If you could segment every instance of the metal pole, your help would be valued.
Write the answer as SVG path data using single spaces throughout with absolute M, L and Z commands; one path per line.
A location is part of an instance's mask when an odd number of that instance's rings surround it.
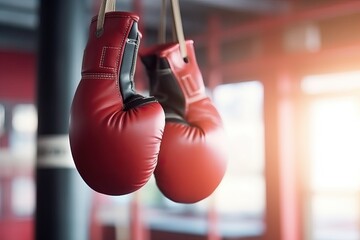
M 36 201 L 35 240 L 88 240 L 88 230 L 90 211 L 90 190 L 83 182 L 75 169 L 71 155 L 68 140 L 69 111 L 73 94 L 80 78 L 80 74 L 83 50 L 85 46 L 88 21 L 86 14 L 87 8 L 85 0 L 57 0 L 53 1 L 41 0 L 39 12 L 40 19 L 39 32 L 38 76 L 37 89 L 38 124 L 38 142 L 36 172 Z

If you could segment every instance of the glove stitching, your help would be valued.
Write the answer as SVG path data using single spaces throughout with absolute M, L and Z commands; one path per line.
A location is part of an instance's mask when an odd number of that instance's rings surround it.
M 119 54 L 117 54 L 116 64 L 115 67 L 111 67 L 104 66 L 105 57 L 107 49 L 114 49 L 119 51 L 122 48 L 116 47 L 112 47 L 104 46 L 102 50 L 102 54 L 101 55 L 99 67 L 102 68 L 113 70 L 115 70 L 116 65 L 117 66 L 118 66 L 119 58 Z
M 83 73 L 82 76 L 84 79 L 105 79 L 110 80 L 116 77 L 116 75 L 114 74 L 98 73 Z
M 129 18 L 135 20 L 133 21 L 137 21 L 139 19 L 132 17 L 134 16 L 127 16 L 119 15 L 124 13 L 120 12 L 112 12 L 112 15 L 107 15 L 106 18 Z M 91 21 L 91 23 L 96 22 L 97 22 L 97 16 L 94 16 Z

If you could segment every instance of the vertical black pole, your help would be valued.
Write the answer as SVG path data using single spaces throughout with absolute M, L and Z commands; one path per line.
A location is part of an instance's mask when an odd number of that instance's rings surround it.
M 36 174 L 36 218 L 35 240 L 87 240 L 89 235 L 89 223 L 90 191 L 80 178 L 73 164 L 69 147 L 68 136 L 69 113 L 72 98 L 80 76 L 82 56 L 85 45 L 88 24 L 86 0 L 40 0 L 40 13 L 39 37 L 37 105 L 38 109 L 38 144 Z

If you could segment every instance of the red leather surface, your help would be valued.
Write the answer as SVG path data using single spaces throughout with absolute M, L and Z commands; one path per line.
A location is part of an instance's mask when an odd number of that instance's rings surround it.
M 113 195 L 127 194 L 140 188 L 146 183 L 152 174 L 156 165 L 164 126 L 164 113 L 159 103 L 153 102 L 125 111 L 118 81 L 120 68 L 125 42 L 132 24 L 138 20 L 137 16 L 129 13 L 119 12 L 111 12 L 106 14 L 103 35 L 99 38 L 95 36 L 96 26 L 96 17 L 91 23 L 88 42 L 84 54 L 82 70 L 82 77 L 75 94 L 72 105 L 69 134 L 72 153 L 76 166 L 81 176 L 90 187 L 98 192 Z
M 209 196 L 217 187 L 225 174 L 227 162 L 227 156 L 224 132 L 221 118 L 216 109 L 207 96 L 206 98 L 204 83 L 196 61 L 192 41 L 187 41 L 188 63 L 185 63 L 180 54 L 178 44 L 170 44 L 159 46 L 143 54 L 155 54 L 159 57 L 163 58 L 167 58 L 173 74 L 185 97 L 185 114 L 183 117 L 188 124 L 168 121 L 165 127 L 158 163 L 155 172 L 155 177 L 159 188 L 166 197 L 176 202 L 187 203 L 193 203 L 201 200 Z

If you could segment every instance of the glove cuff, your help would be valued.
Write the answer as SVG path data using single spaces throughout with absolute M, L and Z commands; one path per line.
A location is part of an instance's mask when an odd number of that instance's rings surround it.
M 140 53 L 141 59 L 145 66 L 149 77 L 150 85 L 150 95 L 153 95 L 160 103 L 164 109 L 165 113 L 171 113 L 180 115 L 181 117 L 185 117 L 190 104 L 207 98 L 203 81 L 196 59 L 192 41 L 187 41 L 186 44 L 188 55 L 188 62 L 184 62 L 180 52 L 179 44 L 175 43 L 170 43 L 156 46 Z

